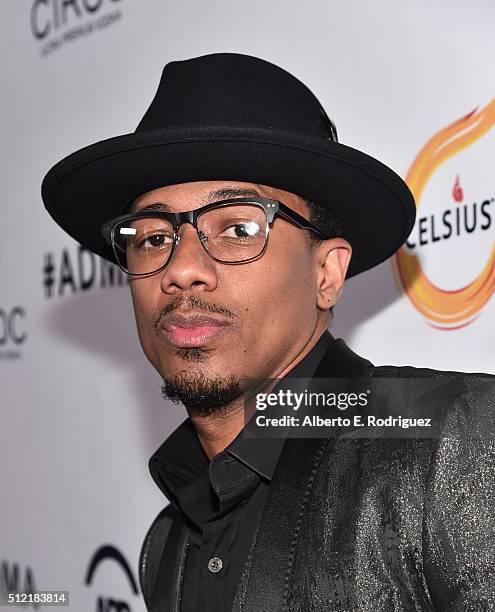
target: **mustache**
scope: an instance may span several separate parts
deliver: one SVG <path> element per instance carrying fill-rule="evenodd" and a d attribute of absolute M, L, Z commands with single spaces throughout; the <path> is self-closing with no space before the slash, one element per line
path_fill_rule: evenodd
<path fill-rule="evenodd" d="M 178 295 L 168 304 L 154 314 L 152 321 L 154 332 L 160 336 L 160 320 L 166 315 L 181 308 L 184 310 L 193 310 L 208 313 L 219 314 L 225 317 L 233 320 L 237 320 L 237 315 L 227 308 L 218 304 L 206 300 L 201 297 L 192 295 L 186 296 Z"/>

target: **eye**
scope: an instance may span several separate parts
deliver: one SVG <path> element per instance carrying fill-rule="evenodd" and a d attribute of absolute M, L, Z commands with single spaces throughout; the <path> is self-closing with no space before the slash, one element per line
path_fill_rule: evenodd
<path fill-rule="evenodd" d="M 171 236 L 163 233 L 155 233 L 144 237 L 141 237 L 135 242 L 134 247 L 137 249 L 155 249 L 167 247 L 171 246 L 173 240 Z"/>
<path fill-rule="evenodd" d="M 260 228 L 259 224 L 255 221 L 248 221 L 234 224 L 228 227 L 223 231 L 221 235 L 225 237 L 234 238 L 248 238 L 256 235 L 260 232 Z"/>

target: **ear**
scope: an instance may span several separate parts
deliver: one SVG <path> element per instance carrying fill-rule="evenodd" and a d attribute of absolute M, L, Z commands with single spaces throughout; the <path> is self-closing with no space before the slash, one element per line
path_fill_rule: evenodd
<path fill-rule="evenodd" d="M 316 284 L 317 290 L 316 299 L 317 307 L 321 310 L 329 310 L 338 300 L 342 291 L 346 274 L 352 255 L 352 247 L 344 238 L 333 238 L 324 241 L 316 247 L 315 258 L 316 256 Z"/>

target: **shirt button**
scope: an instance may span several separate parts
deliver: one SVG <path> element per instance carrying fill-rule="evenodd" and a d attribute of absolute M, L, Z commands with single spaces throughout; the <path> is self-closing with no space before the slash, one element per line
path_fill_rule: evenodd
<path fill-rule="evenodd" d="M 209 571 L 213 573 L 217 573 L 222 569 L 223 565 L 223 563 L 221 559 L 217 557 L 213 557 L 209 560 L 208 565 L 208 567 Z"/>

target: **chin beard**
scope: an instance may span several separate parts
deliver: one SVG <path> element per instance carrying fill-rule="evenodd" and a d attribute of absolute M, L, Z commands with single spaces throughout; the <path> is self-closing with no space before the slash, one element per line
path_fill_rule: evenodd
<path fill-rule="evenodd" d="M 217 413 L 221 413 L 227 405 L 243 394 L 244 390 L 244 383 L 233 375 L 226 377 L 209 378 L 202 372 L 188 372 L 183 370 L 179 375 L 173 378 L 163 380 L 162 391 L 162 399 L 169 399 L 175 403 L 182 403 L 188 412 L 190 416 L 207 416 Z"/>

